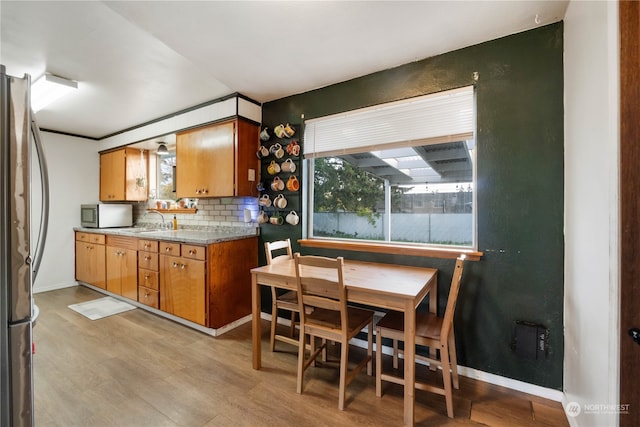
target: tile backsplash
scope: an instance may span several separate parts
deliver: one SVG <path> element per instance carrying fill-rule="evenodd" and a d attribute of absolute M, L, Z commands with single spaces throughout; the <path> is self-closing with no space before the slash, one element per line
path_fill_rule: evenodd
<path fill-rule="evenodd" d="M 257 198 L 253 197 L 230 197 L 226 198 L 218 198 L 198 199 L 197 212 L 194 214 L 184 214 L 176 213 L 176 217 L 180 228 L 202 228 L 222 226 L 257 226 L 256 221 L 258 210 Z M 153 224 L 161 222 L 161 220 L 157 213 L 152 213 L 147 211 L 148 205 L 145 201 L 144 203 L 137 203 L 133 205 L 134 224 Z M 173 218 L 174 213 L 170 211 L 162 212 L 165 222 L 170 222 Z M 247 208 L 251 213 L 251 223 L 246 223 L 244 212 Z"/>

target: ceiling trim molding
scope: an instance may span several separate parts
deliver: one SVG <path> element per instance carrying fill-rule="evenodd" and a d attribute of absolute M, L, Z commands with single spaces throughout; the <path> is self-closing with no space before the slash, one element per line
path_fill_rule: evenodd
<path fill-rule="evenodd" d="M 146 126 L 166 120 L 176 116 L 208 106 L 217 103 L 225 101 L 232 98 L 243 99 L 258 106 L 263 105 L 257 101 L 237 92 L 235 92 L 197 105 L 183 109 L 140 124 L 97 138 L 91 138 L 99 141 L 131 131 Z"/>
<path fill-rule="evenodd" d="M 39 132 L 44 132 L 62 135 L 80 138 L 87 139 L 94 141 L 100 141 L 100 138 L 93 137 L 82 135 L 61 131 L 45 128 L 39 128 Z"/>

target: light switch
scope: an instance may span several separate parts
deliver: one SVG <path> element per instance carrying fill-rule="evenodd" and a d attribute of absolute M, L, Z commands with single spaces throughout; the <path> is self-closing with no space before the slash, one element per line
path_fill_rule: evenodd
<path fill-rule="evenodd" d="M 255 181 L 255 169 L 249 169 L 248 172 L 248 180 L 251 181 Z"/>

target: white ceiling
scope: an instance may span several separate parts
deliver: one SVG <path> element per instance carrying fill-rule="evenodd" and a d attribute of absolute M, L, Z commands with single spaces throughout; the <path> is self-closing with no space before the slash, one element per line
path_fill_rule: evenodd
<path fill-rule="evenodd" d="M 8 74 L 18 76 L 28 73 L 35 79 L 46 71 L 79 82 L 79 90 L 37 113 L 39 127 L 94 138 L 99 138 L 231 93 L 239 92 L 261 103 L 299 93 L 558 21 L 563 18 L 569 1 L 280 1 L 68 1 L 2 1 L 0 5 L 0 63 L 6 66 Z"/>

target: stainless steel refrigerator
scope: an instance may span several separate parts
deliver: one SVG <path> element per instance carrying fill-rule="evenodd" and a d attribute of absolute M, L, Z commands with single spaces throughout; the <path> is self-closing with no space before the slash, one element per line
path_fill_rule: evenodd
<path fill-rule="evenodd" d="M 33 398 L 32 331 L 37 309 L 33 303 L 32 286 L 40 264 L 47 232 L 48 212 L 48 175 L 37 125 L 30 107 L 30 79 L 28 75 L 18 78 L 7 75 L 4 66 L 0 64 L 0 320 L 2 324 L 0 328 L 0 427 L 32 426 L 34 422 Z M 36 203 L 40 212 L 31 212 L 33 188 L 39 185 L 37 193 L 43 198 Z"/>

